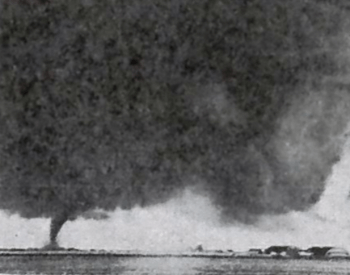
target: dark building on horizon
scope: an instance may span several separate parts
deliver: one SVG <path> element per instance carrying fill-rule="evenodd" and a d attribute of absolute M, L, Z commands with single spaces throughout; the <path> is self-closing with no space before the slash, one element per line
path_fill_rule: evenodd
<path fill-rule="evenodd" d="M 321 258 L 325 257 L 327 252 L 334 247 L 328 246 L 321 247 L 317 246 L 316 246 L 309 248 L 304 251 L 309 252 L 311 252 L 313 256 L 313 258 Z"/>
<path fill-rule="evenodd" d="M 294 258 L 298 258 L 299 256 L 299 251 L 301 251 L 302 250 L 298 248 L 293 246 L 271 246 L 268 248 L 264 250 L 265 254 L 274 254 L 277 256 L 284 256 Z"/>

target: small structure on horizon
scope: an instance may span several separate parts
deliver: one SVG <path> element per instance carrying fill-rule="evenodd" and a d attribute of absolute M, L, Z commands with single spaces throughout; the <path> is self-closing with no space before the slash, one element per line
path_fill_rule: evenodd
<path fill-rule="evenodd" d="M 343 248 L 337 247 L 333 247 L 326 252 L 325 257 L 329 259 L 340 258 L 349 258 L 349 254 L 348 251 Z"/>
<path fill-rule="evenodd" d="M 203 252 L 204 250 L 202 245 L 201 244 L 197 245 L 197 246 L 194 250 L 194 251 L 199 252 Z"/>
<path fill-rule="evenodd" d="M 262 249 L 252 248 L 248 250 L 248 252 L 251 256 L 260 255 L 264 253 Z"/>
<path fill-rule="evenodd" d="M 297 247 L 293 246 L 272 246 L 264 250 L 265 254 L 268 254 L 273 255 L 278 257 L 297 258 L 299 258 L 299 251 L 301 251 L 301 249 Z"/>
<path fill-rule="evenodd" d="M 334 247 L 328 246 L 324 246 L 322 247 L 316 246 L 312 247 L 311 247 L 304 251 L 309 252 L 313 253 L 312 254 L 312 258 L 316 258 L 316 259 L 320 258 L 324 258 L 329 250 L 333 248 Z"/>

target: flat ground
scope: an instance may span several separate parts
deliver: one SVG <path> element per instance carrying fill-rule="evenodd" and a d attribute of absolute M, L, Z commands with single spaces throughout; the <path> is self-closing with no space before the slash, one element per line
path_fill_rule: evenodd
<path fill-rule="evenodd" d="M 108 257 L 102 256 L 96 257 L 64 256 L 12 256 L 8 257 L 0 257 L 0 274 L 42 274 L 73 274 L 77 275 L 84 274 L 141 274 L 145 275 L 150 274 L 162 274 L 166 275 L 173 274 L 242 274 L 277 275 L 282 274 L 287 275 L 298 275 L 315 274 L 319 275 L 338 274 L 350 274 L 350 261 L 283 260 L 263 259 L 231 259 L 227 258 L 223 259 L 215 258 L 151 258 L 145 257 L 141 258 L 131 257 Z"/>

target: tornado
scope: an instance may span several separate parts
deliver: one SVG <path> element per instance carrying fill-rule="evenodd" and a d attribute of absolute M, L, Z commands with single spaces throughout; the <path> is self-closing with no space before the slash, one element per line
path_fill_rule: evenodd
<path fill-rule="evenodd" d="M 58 247 L 57 241 L 57 237 L 59 232 L 63 225 L 68 219 L 69 215 L 69 212 L 64 210 L 65 211 L 59 212 L 54 216 L 52 218 L 50 226 L 50 241 L 49 246 L 53 248 Z"/>
<path fill-rule="evenodd" d="M 223 225 L 239 222 L 253 225 L 261 215 L 286 213 L 290 211 L 305 211 L 315 204 L 323 193 L 327 177 L 338 160 L 345 137 L 350 109 L 349 60 L 349 12 L 342 1 L 265 0 L 244 2 L 237 0 L 217 0 L 116 1 L 108 0 L 102 5 L 96 1 L 68 2 L 35 1 L 25 2 L 0 0 L 0 53 L 0 127 L 0 209 L 27 218 L 45 217 L 51 219 L 49 247 L 57 247 L 59 233 L 65 222 L 81 217 L 93 218 L 98 216 L 85 214 L 95 210 L 112 211 L 117 208 L 128 209 L 164 203 L 186 188 L 193 187 L 207 196 L 219 210 Z"/>

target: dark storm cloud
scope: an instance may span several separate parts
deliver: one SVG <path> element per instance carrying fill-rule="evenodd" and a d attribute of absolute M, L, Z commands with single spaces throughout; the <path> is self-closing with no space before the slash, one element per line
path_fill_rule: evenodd
<path fill-rule="evenodd" d="M 72 1 L 1 1 L 1 118 L 0 149 L 1 165 L 0 208 L 29 217 L 52 217 L 50 241 L 54 243 L 63 223 L 95 208 L 112 210 L 118 207 L 129 209 L 137 205 L 146 206 L 167 201 L 175 192 L 194 184 L 209 195 L 222 211 L 223 220 L 253 222 L 257 215 L 307 209 L 317 201 L 323 191 L 325 180 L 339 155 L 348 115 L 349 87 L 336 77 L 347 72 L 346 12 L 334 4 L 323 1 L 228 1 L 111 1 L 86 1 L 82 5 Z"/>

